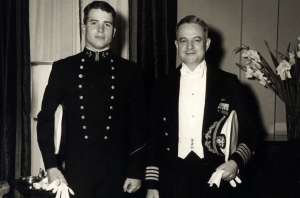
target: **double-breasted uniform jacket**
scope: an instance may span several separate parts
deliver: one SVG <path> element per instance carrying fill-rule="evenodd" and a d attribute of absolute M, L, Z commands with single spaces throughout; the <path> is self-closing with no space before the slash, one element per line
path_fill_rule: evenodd
<path fill-rule="evenodd" d="M 202 138 L 202 143 L 204 151 L 204 159 L 210 158 L 221 164 L 225 162 L 223 157 L 213 152 L 213 148 L 210 148 L 211 144 L 207 144 L 209 134 L 207 134 L 216 121 L 220 121 L 223 116 L 228 116 L 232 110 L 236 110 L 239 124 L 238 145 L 236 151 L 228 158 L 235 160 L 238 165 L 239 169 L 243 169 L 247 163 L 256 147 L 258 139 L 254 123 L 252 123 L 247 107 L 245 96 L 242 90 L 242 86 L 235 75 L 225 72 L 217 68 L 208 65 L 207 70 L 206 92 L 205 103 Z M 149 144 L 148 146 L 149 150 L 147 159 L 146 176 L 145 184 L 147 189 L 157 189 L 159 185 L 159 181 L 164 179 L 164 175 L 161 171 L 169 168 L 163 167 L 162 162 L 167 160 L 175 163 L 178 158 L 178 112 L 180 81 L 180 73 L 181 65 L 174 72 L 156 80 L 154 85 L 150 102 L 149 113 Z"/>
<path fill-rule="evenodd" d="M 63 104 L 66 121 L 67 140 L 66 149 L 66 174 L 78 174 L 73 171 L 84 170 L 82 164 L 93 166 L 106 161 L 109 164 L 108 169 L 108 174 L 112 173 L 120 175 L 118 176 L 140 179 L 144 179 L 144 167 L 145 147 L 147 135 L 146 132 L 146 103 L 142 75 L 140 67 L 136 64 L 113 54 L 111 50 L 97 54 L 86 49 L 81 53 L 53 63 L 53 65 L 48 84 L 45 91 L 41 111 L 38 116 L 38 123 L 37 127 L 38 141 L 46 169 L 58 166 L 54 154 L 54 113 L 59 104 Z M 95 62 L 95 57 L 100 60 Z"/>

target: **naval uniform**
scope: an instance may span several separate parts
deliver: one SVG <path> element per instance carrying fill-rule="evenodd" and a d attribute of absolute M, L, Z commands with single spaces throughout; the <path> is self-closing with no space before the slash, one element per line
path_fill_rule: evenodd
<path fill-rule="evenodd" d="M 63 104 L 66 121 L 66 129 L 67 133 L 65 175 L 70 187 L 75 191 L 75 197 L 111 197 L 115 198 L 127 196 L 123 191 L 123 185 L 126 178 L 144 179 L 144 162 L 146 139 L 146 103 L 141 69 L 138 65 L 113 54 L 110 49 L 103 52 L 93 52 L 86 48 L 81 53 L 53 63 L 52 69 L 44 95 L 41 111 L 38 116 L 38 123 L 37 127 L 38 141 L 46 169 L 57 166 L 54 151 L 54 113 L 59 104 Z"/>
<path fill-rule="evenodd" d="M 204 95 L 204 104 L 194 104 L 195 108 L 202 109 L 203 117 L 193 123 L 201 128 L 191 135 L 196 138 L 191 140 L 190 151 L 187 153 L 185 149 L 187 143 L 180 130 L 185 130 L 183 126 L 179 126 L 182 121 L 179 112 L 182 107 L 180 100 L 182 92 L 181 79 L 182 75 L 181 72 L 182 66 L 179 66 L 174 72 L 156 80 L 154 85 L 150 102 L 149 115 L 149 125 L 150 133 L 149 137 L 148 156 L 146 170 L 145 185 L 147 189 L 155 189 L 159 190 L 160 198 L 172 197 L 185 198 L 194 197 L 229 197 L 232 192 L 232 188 L 228 182 L 222 180 L 219 189 L 215 186 L 209 187 L 208 181 L 217 167 L 225 162 L 225 157 L 220 155 L 211 143 L 211 135 L 220 121 L 228 116 L 233 109 L 237 112 L 239 126 L 238 143 L 236 151 L 229 158 L 237 163 L 240 170 L 244 169 L 252 154 L 257 145 L 258 140 L 257 131 L 254 124 L 252 122 L 247 109 L 247 103 L 241 85 L 236 76 L 208 65 L 204 74 L 206 83 L 204 88 L 199 85 L 199 89 L 205 89 L 205 91 L 200 90 L 197 92 Z M 193 112 L 192 107 L 188 112 Z"/>

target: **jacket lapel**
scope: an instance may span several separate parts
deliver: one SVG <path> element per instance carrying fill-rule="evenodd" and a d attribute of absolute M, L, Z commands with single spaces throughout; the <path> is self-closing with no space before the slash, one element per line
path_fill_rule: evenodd
<path fill-rule="evenodd" d="M 220 103 L 222 95 L 223 88 L 222 77 L 220 74 L 220 71 L 212 66 L 208 65 L 207 70 L 206 92 L 205 104 L 204 113 L 204 117 L 202 130 L 205 130 L 207 126 L 210 122 L 214 115 L 217 111 L 218 104 Z"/>

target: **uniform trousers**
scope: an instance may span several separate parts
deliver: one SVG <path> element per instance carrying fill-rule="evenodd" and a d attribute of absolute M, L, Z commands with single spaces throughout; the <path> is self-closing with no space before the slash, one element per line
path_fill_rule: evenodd
<path fill-rule="evenodd" d="M 192 150 L 185 159 L 178 158 L 176 162 L 174 162 L 164 159 L 160 168 L 160 186 L 159 190 L 160 198 L 224 198 L 231 197 L 233 190 L 229 183 L 223 180 L 221 182 L 220 188 L 217 188 L 217 186 L 210 187 L 208 182 L 212 174 L 218 166 L 222 164 L 222 160 L 214 160 L 211 158 L 206 158 L 202 159 L 197 156 Z"/>
<path fill-rule="evenodd" d="M 90 145 L 81 144 L 76 147 L 81 150 L 84 155 L 80 155 L 78 151 L 77 156 L 78 156 L 77 160 L 68 160 L 68 153 L 66 157 L 66 167 L 65 176 L 69 186 L 74 192 L 76 194 L 74 196 L 70 195 L 71 198 L 126 198 L 128 193 L 124 193 L 123 188 L 124 183 L 126 178 L 126 168 L 125 163 L 116 162 L 115 158 L 109 155 L 103 156 L 103 152 L 109 152 L 105 148 L 101 149 Z M 73 151 L 71 155 L 77 155 Z"/>

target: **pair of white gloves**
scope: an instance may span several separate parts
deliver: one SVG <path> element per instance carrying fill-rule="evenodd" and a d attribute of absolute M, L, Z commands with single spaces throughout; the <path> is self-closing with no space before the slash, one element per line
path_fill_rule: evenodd
<path fill-rule="evenodd" d="M 57 179 L 55 180 L 50 184 L 49 185 L 46 189 L 48 191 L 52 190 L 52 193 L 56 193 L 56 197 L 54 198 L 70 198 L 69 192 L 73 195 L 74 195 L 74 191 L 70 188 L 63 182 L 62 183 L 62 179 Z"/>
<path fill-rule="evenodd" d="M 212 188 L 213 184 L 216 184 L 218 188 L 219 188 L 222 177 L 223 173 L 224 175 L 225 170 L 218 170 L 214 172 L 211 177 L 209 181 L 208 182 Z M 236 182 L 239 183 L 241 183 L 242 182 L 238 176 L 235 177 L 235 178 L 230 181 L 229 182 L 232 187 L 236 187 L 237 186 Z"/>

